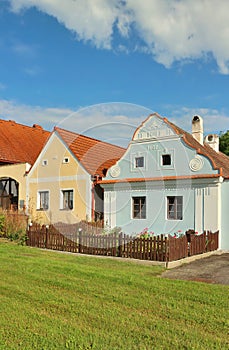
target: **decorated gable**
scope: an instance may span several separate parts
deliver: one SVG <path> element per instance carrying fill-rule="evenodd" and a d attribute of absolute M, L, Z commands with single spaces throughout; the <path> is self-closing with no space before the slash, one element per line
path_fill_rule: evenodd
<path fill-rule="evenodd" d="M 143 122 L 141 126 L 137 129 L 133 136 L 133 141 L 143 141 L 153 139 L 157 139 L 162 138 L 171 137 L 171 135 L 176 135 L 175 133 L 167 123 L 161 117 L 156 114 L 154 114 L 149 116 L 146 121 Z"/>

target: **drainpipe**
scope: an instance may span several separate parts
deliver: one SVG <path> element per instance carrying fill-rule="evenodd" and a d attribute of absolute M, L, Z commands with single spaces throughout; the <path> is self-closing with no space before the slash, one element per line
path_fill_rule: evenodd
<path fill-rule="evenodd" d="M 95 184 L 93 180 L 91 190 L 92 195 L 91 198 L 91 219 L 93 222 L 94 218 L 95 207 L 94 196 L 94 192 Z"/>
<path fill-rule="evenodd" d="M 205 188 L 203 188 L 202 191 L 202 233 L 204 233 L 205 227 Z"/>
<path fill-rule="evenodd" d="M 197 192 L 196 194 L 197 190 L 198 189 L 194 188 L 194 231 L 196 231 L 196 198 Z"/>
<path fill-rule="evenodd" d="M 99 178 L 99 175 L 93 175 L 95 176 L 91 176 L 92 183 L 91 194 L 92 192 L 91 201 L 91 220 L 94 220 L 95 218 L 95 187 Z"/>
<path fill-rule="evenodd" d="M 224 180 L 222 176 L 221 176 L 217 185 L 218 193 L 217 199 L 218 201 L 218 211 L 217 215 L 218 219 L 217 228 L 219 231 L 219 236 L 218 249 L 221 249 L 222 239 L 222 190 L 222 184 Z"/>

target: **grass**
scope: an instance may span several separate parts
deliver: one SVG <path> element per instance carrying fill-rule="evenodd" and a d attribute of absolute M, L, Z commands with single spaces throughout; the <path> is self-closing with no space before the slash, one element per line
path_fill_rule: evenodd
<path fill-rule="evenodd" d="M 159 277 L 163 269 L 158 267 L 140 265 L 135 263 L 120 262 L 109 259 L 102 259 L 51 252 L 17 245 L 0 239 L 0 350 L 30 349 L 49 350 L 76 349 L 83 350 L 90 349 L 113 350 L 196 349 L 228 349 L 227 335 L 228 329 L 228 287 L 195 282 L 167 280 Z"/>

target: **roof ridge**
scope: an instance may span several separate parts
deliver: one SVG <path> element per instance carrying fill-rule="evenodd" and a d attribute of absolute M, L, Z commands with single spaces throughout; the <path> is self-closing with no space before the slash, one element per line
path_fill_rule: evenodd
<path fill-rule="evenodd" d="M 0 119 L 0 123 L 3 122 L 11 124 L 16 124 L 16 125 L 28 128 L 37 130 L 41 130 L 51 133 L 51 132 L 43 128 L 44 127 L 40 125 L 35 123 L 31 126 L 26 124 L 18 123 L 17 121 L 11 120 Z"/>
<path fill-rule="evenodd" d="M 96 138 L 82 134 L 78 133 L 62 128 L 55 126 L 54 129 L 54 131 L 56 131 L 60 130 L 70 134 L 73 134 L 87 139 L 91 139 L 92 141 L 96 141 L 101 143 L 106 144 L 110 146 L 113 146 L 121 149 L 122 150 L 126 150 L 126 148 L 110 143 L 106 141 L 100 140 Z"/>
<path fill-rule="evenodd" d="M 176 125 L 165 118 L 165 122 L 172 127 L 174 131 L 178 134 L 182 134 L 184 142 L 189 146 L 196 150 L 198 154 L 200 154 L 206 157 L 211 161 L 212 165 L 215 170 L 218 170 L 219 174 L 223 175 L 221 174 L 224 168 L 227 172 L 227 168 L 229 171 L 229 158 L 228 156 L 219 151 L 219 152 L 215 151 L 210 145 L 204 142 L 203 144 L 199 143 L 193 136 L 192 134 L 182 129 Z M 223 160 L 225 160 L 228 164 L 224 164 Z M 186 139 L 191 137 L 191 140 Z"/>

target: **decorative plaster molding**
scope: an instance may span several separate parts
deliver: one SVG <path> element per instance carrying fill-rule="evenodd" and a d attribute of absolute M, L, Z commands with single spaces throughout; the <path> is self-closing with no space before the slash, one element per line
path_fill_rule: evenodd
<path fill-rule="evenodd" d="M 114 178 L 118 177 L 120 175 L 121 171 L 120 167 L 118 165 L 114 165 L 116 166 L 111 167 L 110 171 L 110 175 Z"/>
<path fill-rule="evenodd" d="M 204 163 L 201 157 L 200 156 L 196 156 L 196 157 L 192 159 L 189 163 L 189 168 L 190 166 L 191 171 L 195 172 L 201 170 L 204 164 Z"/>

